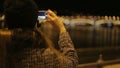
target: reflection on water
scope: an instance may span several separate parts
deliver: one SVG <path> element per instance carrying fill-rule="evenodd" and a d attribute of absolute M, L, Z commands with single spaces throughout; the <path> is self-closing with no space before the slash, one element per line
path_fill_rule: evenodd
<path fill-rule="evenodd" d="M 86 48 L 93 47 L 91 48 L 96 47 L 116 47 L 120 45 L 120 41 L 119 43 L 120 37 L 120 28 L 116 27 L 109 28 L 107 27 L 99 27 L 87 26 L 81 27 L 83 26 L 76 26 L 76 28 L 68 28 L 68 30 L 74 43 L 76 48 L 80 48 L 78 47 L 82 48 Z"/>

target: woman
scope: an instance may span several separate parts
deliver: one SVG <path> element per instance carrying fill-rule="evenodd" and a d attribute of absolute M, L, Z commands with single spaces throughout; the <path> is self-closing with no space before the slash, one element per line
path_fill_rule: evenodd
<path fill-rule="evenodd" d="M 49 24 L 54 25 L 54 29 L 57 29 L 59 32 L 59 40 L 58 42 L 59 46 L 59 50 L 57 50 L 54 46 L 53 42 L 47 36 L 40 28 L 36 27 L 37 18 L 38 10 L 37 6 L 33 0 L 6 0 L 5 3 L 5 8 L 4 12 L 5 16 L 5 23 L 7 24 L 8 28 L 10 31 L 10 38 L 9 43 L 6 44 L 7 50 L 7 67 L 10 68 L 76 68 L 76 66 L 78 62 L 77 57 L 78 59 L 77 54 L 74 47 L 70 37 L 63 23 L 60 19 L 54 12 L 49 9 L 46 11 L 47 13 L 46 17 L 48 18 L 42 22 L 45 24 L 46 23 L 51 23 Z M 40 27 L 43 25 L 41 23 L 41 25 Z"/>

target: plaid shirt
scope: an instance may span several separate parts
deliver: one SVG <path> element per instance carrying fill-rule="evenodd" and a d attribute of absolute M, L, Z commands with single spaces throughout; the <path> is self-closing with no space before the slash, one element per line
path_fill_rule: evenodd
<path fill-rule="evenodd" d="M 66 33 L 62 33 L 59 35 L 59 39 L 58 44 L 60 48 L 60 52 L 65 56 L 67 56 L 67 59 L 63 58 L 61 59 L 57 58 L 61 56 L 56 55 L 50 48 L 46 48 L 32 47 L 33 46 L 26 47 L 21 50 L 20 48 L 12 47 L 10 46 L 8 50 L 8 56 L 7 54 L 8 59 L 7 61 L 8 65 L 7 63 L 7 68 L 76 68 L 76 66 L 78 63 L 78 57 L 73 45 L 73 42 L 72 42 L 70 37 L 68 33 L 69 32 L 64 32 Z M 18 42 L 17 42 L 16 45 L 23 44 Z M 32 46 L 32 43 L 28 44 L 30 45 L 31 44 Z M 20 51 L 17 51 L 18 50 L 20 49 Z M 25 46 L 24 43 L 23 45 Z M 16 49 L 16 51 L 15 50 L 13 49 Z M 20 42 L 22 42 L 21 40 Z M 11 51 L 12 50 L 14 51 Z"/>

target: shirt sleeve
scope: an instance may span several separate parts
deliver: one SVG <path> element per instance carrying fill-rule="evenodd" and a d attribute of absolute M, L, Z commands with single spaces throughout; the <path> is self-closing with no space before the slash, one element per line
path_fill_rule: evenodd
<path fill-rule="evenodd" d="M 77 53 L 74 47 L 74 45 L 68 32 L 65 32 L 60 34 L 58 43 L 60 48 L 60 51 L 66 56 L 71 60 L 69 61 L 73 61 L 71 62 L 76 66 L 78 63 L 78 58 Z"/>

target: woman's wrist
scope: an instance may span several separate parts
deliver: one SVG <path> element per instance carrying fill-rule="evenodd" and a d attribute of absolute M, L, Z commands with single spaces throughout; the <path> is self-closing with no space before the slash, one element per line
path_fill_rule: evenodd
<path fill-rule="evenodd" d="M 59 31 L 60 29 L 60 33 L 62 33 L 66 32 L 66 28 L 64 27 L 60 27 Z"/>

